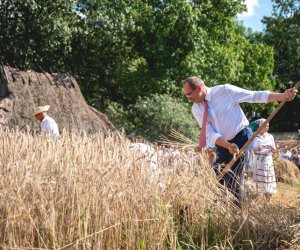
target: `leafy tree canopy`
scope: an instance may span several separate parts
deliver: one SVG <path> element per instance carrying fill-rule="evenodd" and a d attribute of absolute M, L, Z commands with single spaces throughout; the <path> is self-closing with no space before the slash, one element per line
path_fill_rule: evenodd
<path fill-rule="evenodd" d="M 266 25 L 266 30 L 264 38 L 266 43 L 274 48 L 274 55 L 275 63 L 273 77 L 276 82 L 276 88 L 282 90 L 282 91 L 290 87 L 294 86 L 295 82 L 300 81 L 300 2 L 298 1 L 287 0 L 283 1 L 275 0 L 273 7 L 273 13 L 271 17 L 264 18 L 264 22 Z M 272 125 L 274 130 L 291 131 L 295 131 L 299 128 L 300 124 L 299 112 L 300 100 L 299 96 L 292 102 L 286 103 L 280 113 L 275 117 Z"/>
<path fill-rule="evenodd" d="M 147 96 L 155 93 L 172 95 L 182 97 L 181 87 L 183 79 L 190 75 L 200 75 L 211 85 L 227 82 L 250 88 L 272 87 L 272 83 L 268 78 L 273 66 L 272 49 L 264 44 L 254 44 L 245 37 L 245 30 L 235 22 L 234 16 L 244 8 L 240 1 L 188 1 L 184 0 L 170 1 L 139 1 L 121 1 L 116 3 L 109 1 L 83 1 L 79 10 L 85 16 L 84 20 L 86 38 L 79 43 L 81 46 L 74 61 L 83 61 L 79 64 L 82 71 L 84 64 L 88 66 L 81 75 L 82 78 L 89 77 L 89 83 L 83 79 L 83 86 L 92 103 L 101 107 L 105 106 L 107 99 L 120 103 L 125 106 L 135 103 L 139 96 Z M 252 72 L 256 74 L 251 77 Z"/>
<path fill-rule="evenodd" d="M 51 71 L 63 70 L 68 69 L 65 59 L 72 51 L 71 40 L 72 42 L 72 33 L 75 29 L 75 25 L 77 14 L 74 12 L 75 0 L 66 1 L 62 0 L 41 1 L 33 0 L 2 0 L 0 3 L 0 59 L 5 63 L 21 68 L 27 68 Z"/>

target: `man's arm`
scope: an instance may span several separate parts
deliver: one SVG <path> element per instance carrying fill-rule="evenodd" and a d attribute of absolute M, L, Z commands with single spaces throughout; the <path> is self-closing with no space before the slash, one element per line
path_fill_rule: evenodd
<path fill-rule="evenodd" d="M 234 155 L 235 153 L 239 153 L 239 149 L 237 145 L 233 143 L 231 143 L 221 137 L 220 137 L 216 139 L 215 144 L 224 148 L 229 149 L 227 150 L 231 153 L 230 154 Z M 200 151 L 200 147 L 198 145 L 195 149 L 195 152 L 199 152 Z"/>
<path fill-rule="evenodd" d="M 239 149 L 237 145 L 233 143 L 231 143 L 221 137 L 220 137 L 215 141 L 215 145 L 216 144 L 224 148 L 228 149 L 228 150 L 232 155 L 236 153 L 239 153 Z"/>
<path fill-rule="evenodd" d="M 268 98 L 268 102 L 287 101 L 290 101 L 294 99 L 298 91 L 296 88 L 291 88 L 289 89 L 288 89 L 282 93 L 276 93 L 272 92 L 270 93 Z"/>

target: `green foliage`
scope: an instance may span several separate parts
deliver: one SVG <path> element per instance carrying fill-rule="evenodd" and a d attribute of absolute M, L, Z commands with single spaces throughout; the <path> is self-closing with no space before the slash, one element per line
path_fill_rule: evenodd
<path fill-rule="evenodd" d="M 78 70 L 84 70 L 80 75 L 85 94 L 92 100 L 92 92 L 101 92 L 101 106 L 105 105 L 107 99 L 127 105 L 134 104 L 139 96 L 148 96 L 152 94 L 171 94 L 178 97 L 182 95 L 181 88 L 182 80 L 189 75 L 200 75 L 212 83 L 238 81 L 243 70 L 243 59 L 238 52 L 248 45 L 240 46 L 242 42 L 246 41 L 244 33 L 236 24 L 234 16 L 244 8 L 239 1 L 187 1 L 183 0 L 171 1 L 123 1 L 118 3 L 107 1 L 82 1 L 79 10 L 86 17 L 82 20 L 87 39 L 79 41 L 78 54 L 75 52 L 74 62 L 82 61 Z M 89 78 L 89 83 L 84 79 Z"/>
<path fill-rule="evenodd" d="M 266 32 L 264 38 L 266 43 L 274 47 L 275 66 L 273 76 L 276 82 L 276 88 L 282 91 L 293 86 L 296 82 L 300 80 L 300 5 L 299 1 L 293 1 L 289 0 L 281 1 L 276 0 L 274 3 L 272 17 L 265 18 L 264 22 L 266 25 Z M 282 110 L 276 116 L 272 125 L 274 130 L 285 131 L 297 131 L 300 125 L 299 114 L 299 108 L 300 100 L 299 96 L 292 102 L 286 103 Z"/>
<path fill-rule="evenodd" d="M 161 95 L 155 94 L 150 97 L 140 98 L 133 108 L 135 116 L 137 119 L 135 122 L 137 132 L 146 138 L 151 141 L 157 140 L 162 134 L 168 136 L 171 128 L 172 128 L 183 134 L 187 137 L 196 141 L 198 140 L 199 133 L 199 129 L 196 122 L 192 116 L 189 105 L 183 102 L 179 99 L 174 98 L 168 95 Z"/>
<path fill-rule="evenodd" d="M 115 125 L 117 128 L 122 129 L 127 133 L 134 131 L 139 135 L 144 137 L 148 140 L 153 141 L 157 140 L 162 135 L 168 136 L 172 128 L 183 134 L 191 139 L 198 140 L 199 130 L 196 122 L 191 113 L 191 109 L 189 105 L 181 100 L 167 95 L 154 94 L 154 96 L 139 98 L 136 104 L 129 106 L 125 109 L 121 104 L 113 102 L 109 103 L 105 111 L 109 118 Z"/>
<path fill-rule="evenodd" d="M 121 104 L 114 102 L 110 102 L 108 106 L 105 111 L 106 114 L 113 123 L 118 129 L 123 130 L 128 133 L 129 133 L 134 130 L 135 127 L 133 123 L 135 121 L 131 122 L 131 116 L 129 111 L 124 109 L 124 108 Z"/>
<path fill-rule="evenodd" d="M 288 0 L 280 2 L 276 1 L 277 4 L 275 5 L 272 17 L 265 18 L 264 22 L 267 28 L 265 38 L 266 42 L 274 47 L 274 55 L 276 63 L 275 68 L 275 77 L 283 82 L 296 81 L 300 79 L 300 71 L 299 73 L 300 64 L 300 4 L 293 1 L 286 1 Z"/>
<path fill-rule="evenodd" d="M 67 70 L 66 59 L 72 50 L 71 44 L 72 34 L 77 15 L 74 11 L 75 0 L 70 1 L 58 0 L 47 1 L 25 0 L 16 1 L 14 0 L 4 0 L 0 2 L 0 28 L 1 32 L 0 41 L 0 59 L 6 63 L 21 68 L 29 68 L 41 70 Z"/>

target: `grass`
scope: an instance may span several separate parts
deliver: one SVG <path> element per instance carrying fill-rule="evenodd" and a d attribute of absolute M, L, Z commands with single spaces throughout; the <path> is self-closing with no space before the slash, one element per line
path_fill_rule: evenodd
<path fill-rule="evenodd" d="M 296 183 L 290 184 L 280 182 L 278 183 L 277 184 L 278 188 L 282 191 L 288 190 L 294 192 L 295 192 L 300 194 L 300 183 Z"/>
<path fill-rule="evenodd" d="M 300 184 L 293 184 L 277 183 L 278 189 L 278 193 L 273 197 L 272 202 L 274 204 L 278 204 L 282 206 L 291 207 L 300 207 Z"/>
<path fill-rule="evenodd" d="M 148 158 L 130 151 L 126 139 L 119 135 L 104 136 L 99 134 L 89 136 L 83 133 L 63 133 L 61 138 L 57 139 L 31 135 L 17 131 L 4 131 L 0 132 L 0 145 L 3 150 L 0 153 L 0 246 L 4 249 L 176 249 L 275 249 L 296 247 L 299 242 L 297 223 L 300 212 L 299 186 L 291 186 L 279 183 L 279 191 L 270 204 L 266 204 L 259 198 L 248 203 L 242 211 L 233 204 L 232 197 L 218 186 L 209 164 L 209 160 L 199 154 L 196 158 L 184 155 L 174 165 L 170 164 L 160 171 L 150 168 Z"/>

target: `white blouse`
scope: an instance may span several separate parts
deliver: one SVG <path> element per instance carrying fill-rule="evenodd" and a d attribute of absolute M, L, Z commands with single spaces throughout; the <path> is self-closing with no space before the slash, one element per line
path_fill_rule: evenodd
<path fill-rule="evenodd" d="M 255 148 L 259 146 L 262 146 L 262 149 L 259 151 L 255 154 L 268 155 L 272 154 L 272 149 L 269 147 L 274 147 L 275 149 L 275 144 L 273 135 L 272 135 L 268 133 L 264 133 L 263 135 L 257 135 L 253 142 L 253 148 Z"/>

